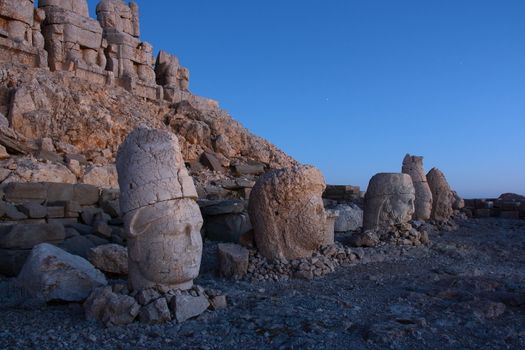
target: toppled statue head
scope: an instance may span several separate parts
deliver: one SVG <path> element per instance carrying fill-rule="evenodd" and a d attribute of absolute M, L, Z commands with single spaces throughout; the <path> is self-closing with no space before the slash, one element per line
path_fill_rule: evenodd
<path fill-rule="evenodd" d="M 169 132 L 157 129 L 139 128 L 130 133 L 119 149 L 117 156 L 117 166 L 121 194 L 120 203 L 124 219 L 125 229 L 128 236 L 129 266 L 129 285 L 134 290 L 141 290 L 147 288 L 154 288 L 164 291 L 172 289 L 188 289 L 192 287 L 194 278 L 199 274 L 202 252 L 202 239 L 200 233 L 203 221 L 199 208 L 195 200 L 197 196 L 193 181 L 187 172 L 176 136 Z"/>

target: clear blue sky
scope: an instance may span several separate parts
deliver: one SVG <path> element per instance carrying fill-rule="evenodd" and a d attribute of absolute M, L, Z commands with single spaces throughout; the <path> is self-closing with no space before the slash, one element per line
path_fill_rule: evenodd
<path fill-rule="evenodd" d="M 445 172 L 451 185 L 464 196 L 495 196 L 507 191 L 525 193 L 525 0 L 220 0 L 137 0 L 141 10 L 142 38 L 154 45 L 156 51 L 162 49 L 176 54 L 191 73 L 190 88 L 196 94 L 215 99 L 248 129 L 272 142 L 301 162 L 315 165 L 321 169 L 330 184 L 358 184 L 365 190 L 370 177 L 378 172 L 399 172 L 404 154 L 409 153 L 425 156 L 426 171 L 435 165 Z M 97 2 L 89 0 L 92 14 Z"/>

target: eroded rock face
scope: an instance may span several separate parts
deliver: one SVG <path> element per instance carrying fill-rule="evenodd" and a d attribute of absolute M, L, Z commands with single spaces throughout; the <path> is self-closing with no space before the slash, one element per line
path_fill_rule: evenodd
<path fill-rule="evenodd" d="M 319 170 L 310 166 L 294 166 L 294 167 L 271 171 L 260 177 L 252 191 L 249 203 L 249 213 L 254 229 L 254 236 L 257 247 L 262 254 L 269 259 L 295 259 L 309 256 L 322 245 L 331 240 L 326 229 L 327 217 L 321 196 L 325 188 L 325 181 Z"/>
<path fill-rule="evenodd" d="M 193 182 L 187 173 L 176 136 L 166 131 L 156 129 L 138 128 L 129 135 L 118 151 L 117 162 L 120 190 L 120 207 L 123 214 L 125 229 L 128 237 L 129 273 L 129 281 L 131 289 L 138 290 L 153 288 L 163 290 L 191 288 L 194 278 L 198 276 L 202 253 L 202 239 L 200 233 L 203 221 L 199 208 L 195 200 L 197 196 Z"/>
<path fill-rule="evenodd" d="M 407 154 L 403 160 L 402 173 L 410 175 L 412 179 L 415 190 L 415 206 L 414 219 L 424 221 L 430 219 L 432 208 L 432 194 L 426 178 L 423 166 L 423 157 L 418 156 L 414 156 Z"/>
<path fill-rule="evenodd" d="M 365 197 L 365 205 L 363 223 L 363 229 L 364 231 L 382 228 L 388 228 L 393 225 L 405 223 L 410 221 L 414 213 L 415 191 L 411 178 L 408 174 L 388 173 L 381 173 L 375 175 L 370 181 Z"/>
<path fill-rule="evenodd" d="M 433 168 L 427 175 L 427 180 L 433 196 L 433 204 L 431 216 L 432 220 L 440 222 L 447 221 L 453 215 L 453 207 L 455 200 L 455 198 L 446 179 L 444 174 L 438 168 Z"/>

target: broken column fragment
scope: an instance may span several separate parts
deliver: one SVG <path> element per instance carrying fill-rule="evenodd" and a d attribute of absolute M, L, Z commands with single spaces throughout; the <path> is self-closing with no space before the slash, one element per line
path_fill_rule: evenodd
<path fill-rule="evenodd" d="M 407 154 L 403 161 L 402 172 L 411 176 L 415 191 L 415 205 L 414 220 L 421 220 L 425 221 L 430 219 L 432 208 L 432 193 L 428 184 L 423 166 L 423 157 L 414 156 Z"/>
<path fill-rule="evenodd" d="M 378 173 L 370 180 L 365 197 L 365 205 L 363 223 L 363 231 L 379 229 L 387 229 L 394 225 L 407 223 L 411 220 L 414 213 L 415 190 L 410 176 L 406 174 L 394 173 Z"/>
<path fill-rule="evenodd" d="M 325 181 L 319 170 L 311 166 L 296 166 L 291 168 L 287 168 L 271 171 L 260 177 L 252 191 L 249 202 L 249 213 L 254 229 L 254 236 L 257 248 L 267 259 L 295 259 L 309 256 L 322 245 L 333 241 L 333 232 L 327 232 L 327 217 L 321 196 L 325 188 Z"/>
<path fill-rule="evenodd" d="M 192 179 L 188 175 L 176 136 L 169 132 L 156 129 L 139 128 L 130 133 L 119 149 L 117 156 L 117 165 L 120 189 L 120 207 L 123 214 L 125 229 L 128 236 L 129 268 L 129 283 L 132 290 L 141 290 L 147 288 L 156 288 L 163 291 L 174 289 L 189 289 L 193 284 L 193 280 L 199 273 L 202 251 L 202 239 L 200 233 L 203 221 L 199 208 L 196 202 L 197 195 Z"/>

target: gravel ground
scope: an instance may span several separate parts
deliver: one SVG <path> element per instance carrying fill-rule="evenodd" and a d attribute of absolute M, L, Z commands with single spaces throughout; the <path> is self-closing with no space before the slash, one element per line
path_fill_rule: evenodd
<path fill-rule="evenodd" d="M 278 349 L 519 349 L 525 348 L 525 221 L 485 219 L 461 222 L 459 231 L 429 234 L 433 244 L 428 247 L 387 247 L 365 249 L 365 259 L 357 264 L 337 268 L 336 272 L 311 281 L 295 280 L 287 282 L 233 282 L 220 279 L 213 274 L 215 244 L 206 244 L 203 268 L 197 283 L 208 288 L 220 289 L 228 295 L 229 306 L 226 310 L 207 312 L 195 319 L 180 325 L 175 323 L 151 326 L 136 323 L 130 326 L 107 328 L 84 320 L 81 304 L 15 307 L 9 305 L 15 292 L 9 288 L 9 280 L 0 281 L 0 349 L 176 349 L 257 349 L 261 348 Z"/>

